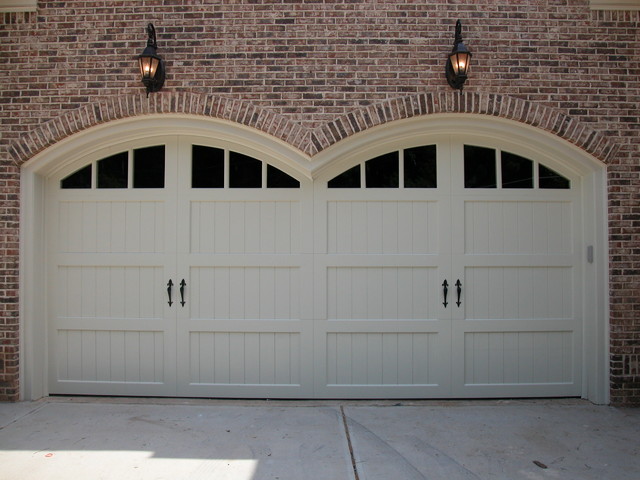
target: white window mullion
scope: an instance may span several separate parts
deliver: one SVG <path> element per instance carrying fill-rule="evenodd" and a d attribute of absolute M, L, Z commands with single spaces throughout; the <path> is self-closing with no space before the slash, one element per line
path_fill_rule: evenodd
<path fill-rule="evenodd" d="M 399 181 L 398 185 L 400 189 L 404 189 L 404 149 L 400 149 L 399 152 L 398 159 L 399 157 L 398 173 L 399 171 Z"/>
<path fill-rule="evenodd" d="M 228 189 L 230 185 L 230 151 L 226 149 L 224 151 L 224 189 Z"/>

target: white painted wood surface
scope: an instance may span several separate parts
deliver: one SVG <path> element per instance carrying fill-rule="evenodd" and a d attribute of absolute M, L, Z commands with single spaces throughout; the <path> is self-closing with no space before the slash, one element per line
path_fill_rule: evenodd
<path fill-rule="evenodd" d="M 225 397 L 354 398 L 416 398 L 580 395 L 582 376 L 581 247 L 579 189 L 575 178 L 572 190 L 465 190 L 462 186 L 460 145 L 438 144 L 438 189 L 327 189 L 326 179 L 301 181 L 301 189 L 190 189 L 190 138 L 167 138 L 165 189 L 133 190 L 59 190 L 59 178 L 52 178 L 48 185 L 50 393 L 64 393 Z M 168 306 L 166 287 L 173 280 L 173 306 Z M 461 306 L 457 306 L 455 281 L 462 281 Z M 185 306 L 180 305 L 180 280 L 185 279 Z M 445 308 L 442 283 L 447 279 L 449 291 Z"/>

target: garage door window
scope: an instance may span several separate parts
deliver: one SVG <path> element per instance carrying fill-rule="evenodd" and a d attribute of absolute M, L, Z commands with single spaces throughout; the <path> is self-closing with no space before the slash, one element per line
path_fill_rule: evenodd
<path fill-rule="evenodd" d="M 157 145 L 118 153 L 101 159 L 96 162 L 96 173 L 95 186 L 99 189 L 130 188 L 164 188 L 165 176 L 165 145 Z M 93 175 L 93 163 L 83 167 L 61 180 L 61 189 L 91 189 L 94 184 Z M 132 179 L 129 178 L 129 171 L 130 159 L 132 159 Z"/>
<path fill-rule="evenodd" d="M 570 189 L 570 181 L 566 178 L 556 172 L 541 164 L 539 166 L 539 184 L 541 189 Z"/>
<path fill-rule="evenodd" d="M 262 188 L 264 184 L 268 188 L 300 188 L 300 182 L 281 170 L 253 157 L 236 152 L 207 146 L 192 145 L 192 188 L 225 188 L 226 184 L 230 188 Z M 228 170 L 228 181 L 225 183 L 225 174 Z M 228 167 L 224 166 L 228 163 Z"/>
<path fill-rule="evenodd" d="M 128 152 L 121 152 L 121 153 L 108 157 L 97 162 L 97 188 L 127 188 L 128 180 Z"/>
<path fill-rule="evenodd" d="M 437 188 L 437 180 L 436 145 L 426 145 L 392 152 L 375 157 L 355 166 L 328 181 L 328 188 L 362 188 L 364 183 L 364 188 Z M 364 169 L 364 182 L 360 176 Z"/>
<path fill-rule="evenodd" d="M 192 188 L 224 188 L 224 159 L 225 153 L 223 149 L 196 145 L 192 145 Z"/>
<path fill-rule="evenodd" d="M 161 145 L 134 150 L 133 161 L 134 159 L 133 176 L 133 188 L 164 188 L 165 176 L 165 146 Z"/>
<path fill-rule="evenodd" d="M 92 169 L 92 165 L 90 164 L 65 177 L 61 182 L 61 189 L 91 189 Z"/>
<path fill-rule="evenodd" d="M 465 188 L 498 188 L 498 184 L 502 189 L 535 189 L 534 166 L 534 161 L 512 153 L 479 146 L 464 145 L 464 182 Z M 538 189 L 570 189 L 570 180 L 542 164 L 538 164 Z"/>

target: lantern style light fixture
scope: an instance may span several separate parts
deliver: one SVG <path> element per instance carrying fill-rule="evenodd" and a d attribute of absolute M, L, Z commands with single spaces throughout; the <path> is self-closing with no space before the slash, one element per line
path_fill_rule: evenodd
<path fill-rule="evenodd" d="M 462 41 L 461 28 L 461 21 L 457 19 L 455 30 L 455 37 L 453 49 L 449 55 L 447 60 L 445 69 L 447 81 L 452 88 L 462 90 L 464 84 L 467 78 L 467 74 L 470 61 L 472 55 Z"/>
<path fill-rule="evenodd" d="M 164 61 L 157 54 L 157 47 L 155 29 L 153 23 L 148 23 L 147 28 L 148 39 L 146 48 L 138 58 L 141 75 L 141 81 L 146 86 L 147 98 L 151 92 L 157 92 L 162 88 L 165 78 L 165 72 Z"/>

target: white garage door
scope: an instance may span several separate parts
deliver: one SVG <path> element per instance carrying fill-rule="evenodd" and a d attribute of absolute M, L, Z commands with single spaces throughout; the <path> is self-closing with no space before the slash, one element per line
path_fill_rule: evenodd
<path fill-rule="evenodd" d="M 287 398 L 475 397 L 581 395 L 581 308 L 578 179 L 557 173 L 546 166 L 490 145 L 437 144 L 412 146 L 389 152 L 312 183 L 259 160 L 261 154 L 245 149 L 222 148 L 199 138 L 178 137 L 137 143 L 93 155 L 85 165 L 72 167 L 50 179 L 48 196 L 50 393 Z"/>

